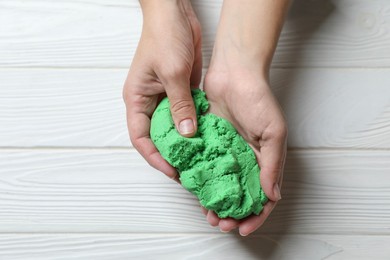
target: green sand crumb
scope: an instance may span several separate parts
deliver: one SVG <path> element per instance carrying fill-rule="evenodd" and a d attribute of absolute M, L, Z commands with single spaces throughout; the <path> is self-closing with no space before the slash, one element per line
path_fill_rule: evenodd
<path fill-rule="evenodd" d="M 262 211 L 264 205 L 268 200 L 260 185 L 260 170 L 254 152 L 243 138 L 237 132 L 231 123 L 222 118 L 207 112 L 209 105 L 204 92 L 200 90 L 191 90 L 197 112 L 198 130 L 195 136 L 191 138 L 182 137 L 177 131 L 171 116 L 168 98 L 163 99 L 156 109 L 152 117 L 150 134 L 152 140 L 164 159 L 177 169 L 180 175 L 180 180 L 183 187 L 198 197 L 202 206 L 213 211 L 221 218 L 231 217 L 237 219 L 241 219 L 253 213 L 257 215 Z"/>

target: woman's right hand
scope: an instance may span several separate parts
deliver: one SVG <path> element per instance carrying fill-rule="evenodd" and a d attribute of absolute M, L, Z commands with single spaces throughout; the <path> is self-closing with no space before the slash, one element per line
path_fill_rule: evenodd
<path fill-rule="evenodd" d="M 199 87 L 202 71 L 201 36 L 200 24 L 193 10 L 189 0 L 145 0 L 141 2 L 143 14 L 143 28 L 141 37 L 124 86 L 123 95 L 126 106 L 128 128 L 132 144 L 151 166 L 164 173 L 171 178 L 177 178 L 177 171 L 163 159 L 150 138 L 150 119 L 158 103 L 164 96 L 168 96 L 171 106 L 171 112 L 176 128 L 181 135 L 188 137 L 194 136 L 197 128 L 196 114 L 191 94 L 191 87 L 195 88 Z"/>

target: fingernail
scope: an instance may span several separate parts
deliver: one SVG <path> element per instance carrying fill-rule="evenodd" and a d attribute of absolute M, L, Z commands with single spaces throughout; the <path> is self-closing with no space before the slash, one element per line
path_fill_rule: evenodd
<path fill-rule="evenodd" d="M 249 234 L 242 233 L 240 229 L 239 232 L 239 234 L 243 237 L 247 236 Z"/>
<path fill-rule="evenodd" d="M 273 189 L 274 197 L 275 195 L 276 201 L 277 201 L 281 199 L 281 195 L 280 188 L 278 183 L 275 183 Z"/>
<path fill-rule="evenodd" d="M 229 231 L 224 230 L 220 229 L 221 232 L 224 233 L 229 233 Z"/>
<path fill-rule="evenodd" d="M 193 133 L 194 129 L 194 124 L 192 120 L 190 119 L 185 119 L 181 121 L 179 125 L 179 130 L 181 134 L 188 134 Z"/>
<path fill-rule="evenodd" d="M 176 180 L 178 176 L 177 172 L 174 176 L 170 177 L 172 180 Z"/>

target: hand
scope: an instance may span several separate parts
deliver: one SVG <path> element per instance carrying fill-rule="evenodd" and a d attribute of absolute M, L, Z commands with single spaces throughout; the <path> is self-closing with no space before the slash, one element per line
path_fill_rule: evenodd
<path fill-rule="evenodd" d="M 282 112 L 269 87 L 268 76 L 270 66 L 286 13 L 290 4 L 291 0 L 266 1 L 248 0 L 242 1 L 224 0 L 211 61 L 205 80 L 204 88 L 210 103 L 210 112 L 214 113 L 229 120 L 250 145 L 254 151 L 261 169 L 260 178 L 261 185 L 269 200 L 259 216 L 253 215 L 239 221 L 232 219 L 219 219 L 214 212 L 203 210 L 207 215 L 207 219 L 211 225 L 220 227 L 221 231 L 227 232 L 238 226 L 241 235 L 248 235 L 262 225 L 273 209 L 280 198 L 280 190 L 286 151 L 287 128 Z"/>
<path fill-rule="evenodd" d="M 163 159 L 149 137 L 150 125 L 150 119 L 159 101 L 167 94 L 170 101 L 172 116 L 178 131 L 184 136 L 190 137 L 196 133 L 197 124 L 195 110 L 191 94 L 190 87 L 198 87 L 200 83 L 202 70 L 201 39 L 201 28 L 189 0 L 176 1 L 154 0 L 140 0 L 144 16 L 143 31 L 124 86 L 123 94 L 126 105 L 128 128 L 131 140 L 134 146 L 151 166 L 161 171 L 171 178 L 177 179 L 177 171 Z"/>
<path fill-rule="evenodd" d="M 252 215 L 240 221 L 229 218 L 220 220 L 215 213 L 203 209 L 209 223 L 214 226 L 219 226 L 222 232 L 227 232 L 238 227 L 241 235 L 248 235 L 261 226 L 269 215 L 280 198 L 280 190 L 286 153 L 287 127 L 281 110 L 269 87 L 267 77 L 253 64 L 257 62 L 249 62 L 241 57 L 236 56 L 230 63 L 229 59 L 223 60 L 213 59 L 205 79 L 204 88 L 210 104 L 210 112 L 229 120 L 250 145 L 254 151 L 261 169 L 260 178 L 261 185 L 269 200 L 260 215 Z"/>

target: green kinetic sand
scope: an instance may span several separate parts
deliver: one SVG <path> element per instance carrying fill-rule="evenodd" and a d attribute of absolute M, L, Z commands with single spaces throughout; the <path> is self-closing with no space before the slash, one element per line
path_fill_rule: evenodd
<path fill-rule="evenodd" d="M 260 170 L 253 151 L 243 138 L 239 135 L 231 123 L 222 118 L 210 113 L 205 114 L 208 109 L 209 105 L 204 92 L 200 90 L 193 90 L 192 93 L 198 117 L 198 130 L 196 135 L 191 138 L 182 137 L 177 131 L 171 116 L 168 98 L 163 99 L 154 112 L 151 123 L 151 138 L 164 159 L 178 170 L 183 187 L 197 196 L 202 206 L 215 212 L 221 218 L 231 217 L 237 219 L 241 219 L 253 213 L 258 215 L 262 210 L 264 205 L 268 200 L 260 185 Z"/>

